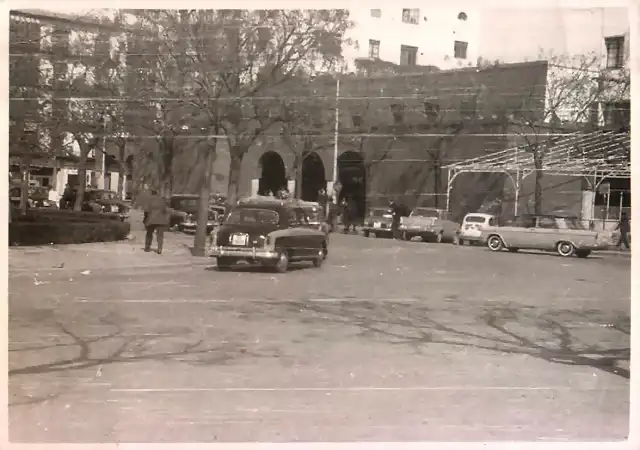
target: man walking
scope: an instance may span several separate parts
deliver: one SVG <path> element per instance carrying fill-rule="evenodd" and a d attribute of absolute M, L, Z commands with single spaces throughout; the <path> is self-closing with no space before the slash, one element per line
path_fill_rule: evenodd
<path fill-rule="evenodd" d="M 144 252 L 150 252 L 154 231 L 156 232 L 157 246 L 157 254 L 162 254 L 164 232 L 169 228 L 170 220 L 172 215 L 179 215 L 186 216 L 186 213 L 177 211 L 170 208 L 167 204 L 164 198 L 161 197 L 156 190 L 152 190 L 151 196 L 147 198 L 144 210 L 144 217 L 143 221 L 146 231 Z"/>
<path fill-rule="evenodd" d="M 621 250 L 623 244 L 628 251 L 630 248 L 630 244 L 628 239 L 628 235 L 630 232 L 630 223 L 627 214 L 623 212 L 621 216 L 620 220 L 616 228 L 616 230 L 620 232 L 620 235 L 616 247 Z"/>

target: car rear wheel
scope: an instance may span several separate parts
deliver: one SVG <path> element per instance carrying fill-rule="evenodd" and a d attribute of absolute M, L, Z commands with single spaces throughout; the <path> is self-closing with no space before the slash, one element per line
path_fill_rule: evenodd
<path fill-rule="evenodd" d="M 556 249 L 558 254 L 563 257 L 569 257 L 574 255 L 575 251 L 575 247 L 570 242 L 562 241 L 557 243 Z"/>
<path fill-rule="evenodd" d="M 586 258 L 590 255 L 591 251 L 589 250 L 577 250 L 576 249 L 575 254 L 578 258 Z"/>
<path fill-rule="evenodd" d="M 284 250 L 280 250 L 278 254 L 278 258 L 276 262 L 274 267 L 277 273 L 284 273 L 288 271 L 289 261 L 289 257 L 288 253 Z"/>
<path fill-rule="evenodd" d="M 500 236 L 496 235 L 490 235 L 487 241 L 487 245 L 490 250 L 495 251 L 500 251 L 504 248 L 504 244 Z"/>
<path fill-rule="evenodd" d="M 366 230 L 364 231 L 363 232 L 364 237 L 368 237 L 370 236 L 370 232 Z"/>
<path fill-rule="evenodd" d="M 443 237 L 443 233 L 441 232 L 436 235 L 436 240 L 435 238 L 436 243 L 442 243 L 444 238 Z"/>

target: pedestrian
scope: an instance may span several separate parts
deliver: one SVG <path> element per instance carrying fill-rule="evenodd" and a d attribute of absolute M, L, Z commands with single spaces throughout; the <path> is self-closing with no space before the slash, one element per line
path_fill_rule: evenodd
<path fill-rule="evenodd" d="M 69 183 L 66 183 L 60 203 L 60 208 L 62 209 L 66 209 L 70 208 L 70 205 L 72 205 L 73 192 L 73 188 L 71 187 Z"/>
<path fill-rule="evenodd" d="M 400 239 L 399 231 L 399 227 L 401 218 L 403 213 L 401 205 L 397 204 L 394 200 L 389 200 L 389 213 L 392 217 L 392 234 L 394 239 Z"/>
<path fill-rule="evenodd" d="M 620 235 L 616 247 L 621 250 L 623 244 L 627 250 L 630 250 L 630 244 L 628 239 L 628 235 L 630 232 L 630 223 L 627 214 L 623 212 L 621 215 L 620 220 L 615 230 L 619 231 Z"/>
<path fill-rule="evenodd" d="M 144 217 L 143 222 L 146 231 L 144 252 L 150 252 L 153 239 L 154 232 L 156 233 L 157 245 L 156 253 L 161 255 L 163 248 L 163 243 L 164 233 L 169 227 L 172 215 L 186 216 L 187 214 L 183 212 L 174 210 L 168 206 L 166 200 L 160 196 L 156 190 L 152 190 L 151 195 L 146 200 L 144 207 Z"/>
<path fill-rule="evenodd" d="M 317 199 L 317 201 L 321 208 L 325 217 L 328 217 L 327 205 L 328 201 L 328 197 L 326 193 L 325 189 L 321 188 L 318 192 Z"/>

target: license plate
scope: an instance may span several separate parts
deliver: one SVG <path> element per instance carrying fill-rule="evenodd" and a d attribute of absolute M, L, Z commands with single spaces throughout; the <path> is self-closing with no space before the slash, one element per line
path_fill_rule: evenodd
<path fill-rule="evenodd" d="M 375 222 L 374 224 L 374 228 L 381 228 L 381 223 L 379 222 Z"/>
<path fill-rule="evenodd" d="M 243 246 L 241 245 L 246 245 L 247 241 L 247 236 L 245 235 L 233 235 L 232 237 L 231 244 L 234 245 Z"/>

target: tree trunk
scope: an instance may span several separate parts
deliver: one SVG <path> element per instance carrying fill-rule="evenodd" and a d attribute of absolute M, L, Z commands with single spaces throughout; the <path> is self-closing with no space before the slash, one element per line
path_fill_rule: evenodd
<path fill-rule="evenodd" d="M 81 150 L 80 155 L 80 159 L 78 163 L 77 169 L 78 173 L 78 184 L 76 192 L 76 197 L 73 209 L 75 211 L 81 211 L 83 202 L 86 184 L 86 169 L 87 157 L 90 149 L 86 143 L 84 144 L 78 140 L 79 145 Z"/>
<path fill-rule="evenodd" d="M 538 215 L 542 213 L 542 200 L 543 202 L 542 193 L 542 183 L 543 173 L 541 169 L 542 167 L 542 158 L 538 157 L 534 157 L 535 168 L 536 168 L 534 176 L 535 176 L 534 197 L 534 214 Z"/>
<path fill-rule="evenodd" d="M 302 167 L 302 162 L 305 157 L 297 153 L 294 156 L 294 164 L 295 184 L 294 197 L 299 200 L 302 196 L 302 182 L 303 178 Z"/>
<path fill-rule="evenodd" d="M 228 186 L 227 199 L 227 206 L 232 207 L 236 205 L 238 199 L 240 187 L 240 180 L 242 161 L 244 154 L 239 147 L 231 147 L 231 158 L 230 162 Z"/>
<path fill-rule="evenodd" d="M 197 217 L 197 225 L 194 243 L 193 256 L 205 256 L 205 249 L 207 234 L 207 223 L 209 219 L 209 203 L 210 199 L 213 169 L 213 164 L 216 158 L 217 144 L 217 137 L 212 145 L 205 148 L 206 153 L 205 163 L 203 178 L 201 181 L 198 212 Z"/>
<path fill-rule="evenodd" d="M 20 166 L 21 180 L 21 188 L 20 207 L 19 207 L 21 216 L 26 214 L 28 202 L 29 192 L 29 163 L 25 162 L 21 162 Z"/>

